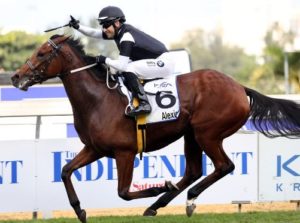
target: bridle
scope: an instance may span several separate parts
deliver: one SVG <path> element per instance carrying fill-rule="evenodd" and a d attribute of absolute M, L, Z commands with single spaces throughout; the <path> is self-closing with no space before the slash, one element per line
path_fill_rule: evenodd
<path fill-rule="evenodd" d="M 58 54 L 59 53 L 62 46 L 59 43 L 58 45 L 53 41 L 50 38 L 47 42 L 53 49 L 51 53 L 44 58 L 43 58 L 34 66 L 30 59 L 27 60 L 26 63 L 32 72 L 33 76 L 29 79 L 35 84 L 36 83 L 41 83 L 47 79 L 43 75 L 52 61 Z M 65 74 L 64 73 L 62 74 L 58 74 L 57 77 L 61 77 Z"/>
<path fill-rule="evenodd" d="M 44 58 L 42 58 L 39 62 L 39 63 L 34 66 L 30 59 L 27 60 L 26 63 L 32 72 L 32 74 L 33 74 L 31 78 L 29 78 L 32 83 L 32 84 L 41 83 L 47 79 L 43 75 L 52 61 L 58 54 L 62 52 L 61 50 L 62 46 L 61 42 L 64 42 L 67 38 L 63 40 L 58 44 L 57 44 L 53 41 L 50 38 L 47 42 L 53 49 L 51 53 Z M 115 89 L 119 86 L 118 85 L 117 81 L 111 76 L 109 72 L 109 68 L 107 66 L 106 75 L 106 83 L 108 88 L 111 89 Z M 55 76 L 62 78 L 68 74 L 70 72 L 63 72 Z M 109 76 L 111 79 L 117 83 L 113 86 L 110 86 L 109 83 Z M 73 60 L 69 58 L 68 58 L 66 59 Z"/>

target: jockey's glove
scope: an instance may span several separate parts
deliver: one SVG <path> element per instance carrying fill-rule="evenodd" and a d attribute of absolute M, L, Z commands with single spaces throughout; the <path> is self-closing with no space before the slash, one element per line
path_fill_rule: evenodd
<path fill-rule="evenodd" d="M 97 64 L 105 64 L 106 57 L 102 55 L 98 55 L 100 56 L 96 56 L 95 59 Z"/>
<path fill-rule="evenodd" d="M 80 21 L 75 19 L 72 15 L 70 15 L 71 21 L 70 19 L 69 26 L 69 27 L 73 27 L 75 29 L 79 29 L 80 24 L 79 26 Z"/>

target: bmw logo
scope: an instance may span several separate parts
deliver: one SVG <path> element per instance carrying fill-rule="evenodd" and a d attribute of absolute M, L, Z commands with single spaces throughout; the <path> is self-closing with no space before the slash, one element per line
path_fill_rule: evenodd
<path fill-rule="evenodd" d="M 157 64 L 159 67 L 163 67 L 164 66 L 164 62 L 160 60 L 158 62 L 157 60 Z"/>

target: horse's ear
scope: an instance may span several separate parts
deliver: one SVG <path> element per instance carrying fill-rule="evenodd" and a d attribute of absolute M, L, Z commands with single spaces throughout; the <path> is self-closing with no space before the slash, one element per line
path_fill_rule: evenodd
<path fill-rule="evenodd" d="M 57 44 L 58 42 L 58 44 L 67 40 L 71 37 L 69 36 L 61 36 L 58 41 Z"/>

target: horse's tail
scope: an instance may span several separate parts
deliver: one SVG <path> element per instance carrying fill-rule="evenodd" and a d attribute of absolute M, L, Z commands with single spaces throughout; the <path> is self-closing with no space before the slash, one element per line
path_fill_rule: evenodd
<path fill-rule="evenodd" d="M 300 104 L 293 101 L 268 97 L 259 93 L 254 90 L 245 87 L 246 94 L 250 97 L 250 120 L 254 127 L 260 132 L 266 136 L 272 138 L 280 136 L 291 138 L 300 138 Z"/>

